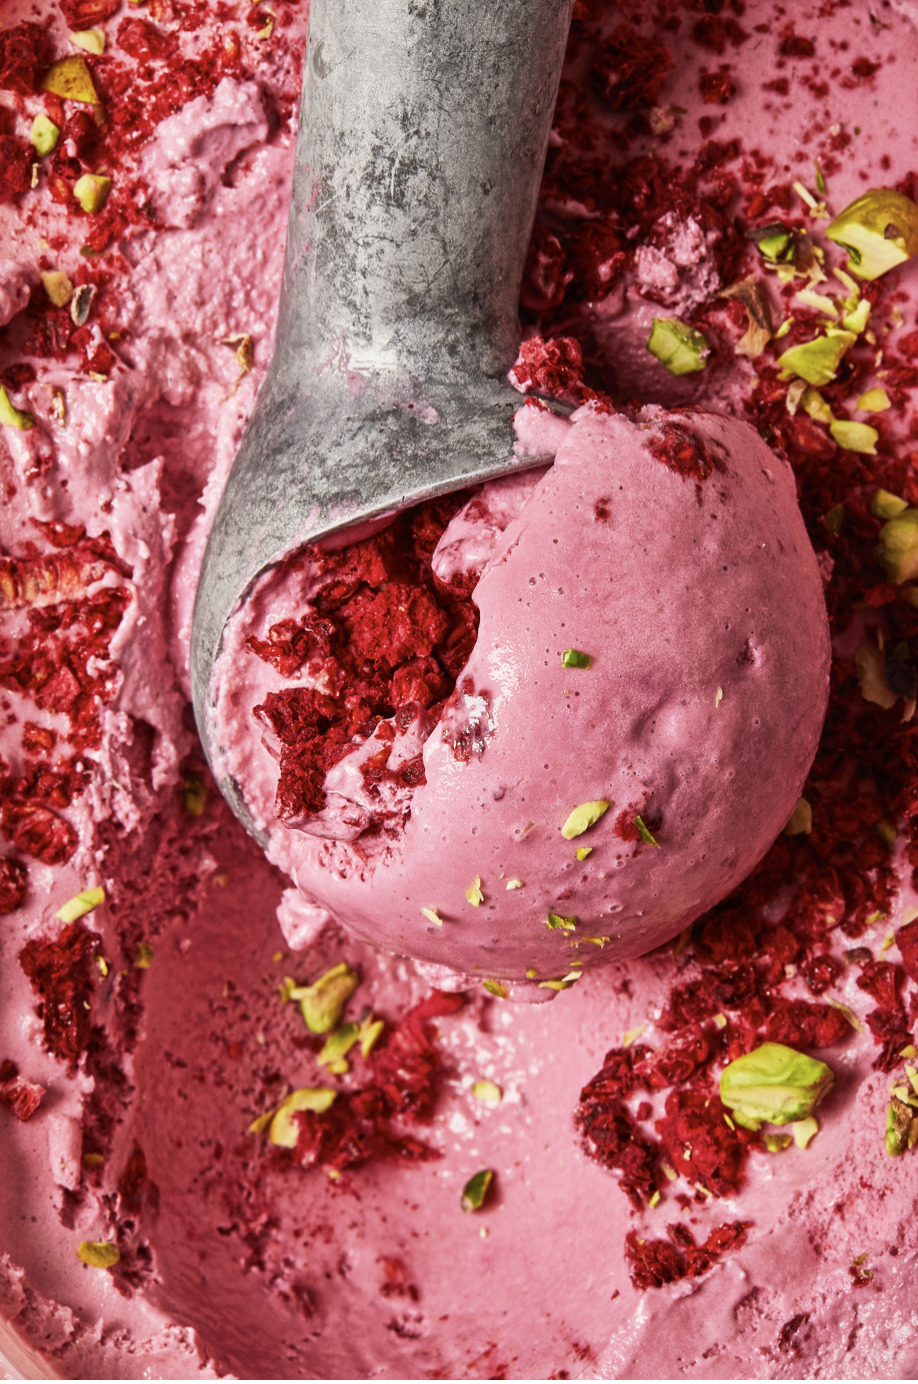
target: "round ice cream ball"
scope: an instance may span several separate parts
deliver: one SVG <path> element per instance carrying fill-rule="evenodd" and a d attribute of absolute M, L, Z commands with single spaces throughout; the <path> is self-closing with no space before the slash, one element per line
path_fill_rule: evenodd
<path fill-rule="evenodd" d="M 553 466 L 539 477 L 506 481 L 458 516 L 442 537 L 433 567 L 485 562 L 473 598 L 481 614 L 477 640 L 439 721 L 421 744 L 417 722 L 395 732 L 393 755 L 423 754 L 424 781 L 410 790 L 397 830 L 363 830 L 361 761 L 374 744 L 337 762 L 326 779 L 329 806 L 304 831 L 270 827 L 271 851 L 295 878 L 304 900 L 298 917 L 333 915 L 349 931 L 384 948 L 476 976 L 558 987 L 584 968 L 642 954 L 664 942 L 729 893 L 762 857 L 793 811 L 817 744 L 828 692 L 829 642 L 821 579 L 797 506 L 793 474 L 747 425 L 719 414 L 645 409 L 635 422 L 590 405 L 565 428 Z M 233 771 L 256 815 L 268 825 L 277 773 L 248 722 L 223 734 L 237 745 Z"/>

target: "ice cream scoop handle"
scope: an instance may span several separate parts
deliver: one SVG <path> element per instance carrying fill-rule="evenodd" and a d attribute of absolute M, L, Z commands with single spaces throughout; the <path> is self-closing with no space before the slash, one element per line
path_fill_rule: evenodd
<path fill-rule="evenodd" d="M 573 0 L 312 0 L 276 362 L 346 362 L 358 371 L 395 369 L 422 378 L 500 375 L 511 366 L 518 348 L 517 301 L 557 90 Z"/>

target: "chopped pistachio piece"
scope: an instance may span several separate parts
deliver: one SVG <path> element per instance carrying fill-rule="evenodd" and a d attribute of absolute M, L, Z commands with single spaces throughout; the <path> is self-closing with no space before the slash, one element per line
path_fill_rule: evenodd
<path fill-rule="evenodd" d="M 184 810 L 190 815 L 197 817 L 203 814 L 207 795 L 205 783 L 199 775 L 190 774 L 183 783 L 182 798 Z"/>
<path fill-rule="evenodd" d="M 702 333 L 675 317 L 667 318 L 655 318 L 647 345 L 648 350 L 674 377 L 704 370 L 710 346 Z"/>
<path fill-rule="evenodd" d="M 340 1075 L 348 1070 L 348 1065 L 345 1060 L 349 1050 L 360 1040 L 360 1026 L 354 1022 L 344 1024 L 328 1037 L 317 1057 L 318 1065 L 326 1066 L 334 1073 Z"/>
<path fill-rule="evenodd" d="M 847 330 L 859 334 L 865 331 L 871 312 L 871 304 L 865 297 L 844 313 L 842 317 L 842 325 Z"/>
<path fill-rule="evenodd" d="M 577 922 L 576 915 L 562 916 L 554 912 L 549 912 L 546 922 L 546 927 L 550 930 L 561 930 L 565 932 L 572 932 L 576 930 Z"/>
<path fill-rule="evenodd" d="M 291 996 L 299 1001 L 303 1017 L 310 1031 L 317 1034 L 329 1033 L 339 1026 L 346 1003 L 358 987 L 359 977 L 344 963 L 338 963 L 308 987 L 296 987 Z"/>
<path fill-rule="evenodd" d="M 150 968 L 154 955 L 152 947 L 146 943 L 139 943 L 136 950 L 133 964 L 136 969 L 146 970 Z"/>
<path fill-rule="evenodd" d="M 880 532 L 878 544 L 874 550 L 874 556 L 884 570 L 888 581 L 897 585 L 918 577 L 918 509 L 906 508 L 886 522 Z"/>
<path fill-rule="evenodd" d="M 112 180 L 106 176 L 98 174 L 85 173 L 77 180 L 73 187 L 73 193 L 83 210 L 89 214 L 95 214 L 103 208 L 110 192 Z"/>
<path fill-rule="evenodd" d="M 275 1112 L 273 1108 L 258 1116 L 252 1121 L 248 1128 L 248 1132 L 254 1134 L 258 1135 L 264 1132 L 270 1124 Z"/>
<path fill-rule="evenodd" d="M 650 844 L 660 849 L 659 843 L 656 840 L 640 816 L 636 816 L 635 820 L 635 824 L 641 838 L 645 843 Z"/>
<path fill-rule="evenodd" d="M 547 988 L 556 991 L 562 991 L 570 988 L 575 982 L 581 978 L 581 972 L 577 971 L 572 971 L 563 977 L 540 982 L 539 988 Z"/>
<path fill-rule="evenodd" d="M 292 1116 L 297 1112 L 308 1111 L 319 1114 L 326 1112 L 332 1106 L 337 1094 L 334 1090 L 327 1088 L 301 1088 L 291 1093 L 280 1105 L 272 1118 L 269 1133 L 269 1139 L 272 1144 L 290 1149 L 296 1148 L 300 1128 Z"/>
<path fill-rule="evenodd" d="M 627 1030 L 623 1035 L 622 1042 L 623 1047 L 630 1047 L 637 1039 L 641 1037 L 646 1030 L 648 1025 L 644 1022 L 631 1029 Z"/>
<path fill-rule="evenodd" d="M 468 1213 L 481 1209 L 485 1202 L 494 1176 L 493 1169 L 483 1169 L 468 1180 L 462 1191 L 461 1198 L 461 1207 L 463 1211 Z"/>
<path fill-rule="evenodd" d="M 812 805 L 802 796 L 798 801 L 791 816 L 784 830 L 784 834 L 788 836 L 803 835 L 808 834 L 812 830 L 813 818 Z"/>
<path fill-rule="evenodd" d="M 583 861 L 592 853 L 593 847 L 579 847 L 576 851 L 576 857 L 578 861 Z"/>
<path fill-rule="evenodd" d="M 362 1055 L 366 1058 L 375 1046 L 385 1028 L 385 1020 L 373 1018 L 371 1013 L 361 1020 L 360 1029 L 360 1045 Z"/>
<path fill-rule="evenodd" d="M 736 1120 L 750 1128 L 756 1128 L 763 1122 L 782 1125 L 807 1119 L 834 1083 L 834 1075 L 827 1065 L 782 1044 L 766 1042 L 727 1065 L 720 1077 L 720 1094 L 723 1104 L 731 1110 Z"/>
<path fill-rule="evenodd" d="M 100 105 L 99 99 L 94 86 L 89 68 L 84 58 L 78 54 L 70 54 L 52 63 L 41 82 L 41 89 L 65 99 L 85 104 Z"/>
<path fill-rule="evenodd" d="M 495 997 L 503 999 L 509 999 L 509 988 L 506 983 L 496 979 L 487 979 L 483 982 L 483 986 L 488 993 Z"/>
<path fill-rule="evenodd" d="M 809 1117 L 792 1123 L 791 1128 L 793 1139 L 798 1148 L 806 1149 L 812 1140 L 818 1132 L 818 1123 L 814 1116 Z"/>
<path fill-rule="evenodd" d="M 908 508 L 908 502 L 886 490 L 881 488 L 874 495 L 871 501 L 870 508 L 871 513 L 874 517 L 886 520 L 894 518 Z"/>
<path fill-rule="evenodd" d="M 829 430 L 831 435 L 838 444 L 846 449 L 867 455 L 876 455 L 876 444 L 879 438 L 879 432 L 869 424 L 846 420 L 837 420 L 830 423 Z"/>
<path fill-rule="evenodd" d="M 506 890 L 511 891 L 519 889 L 523 887 L 523 881 L 520 879 L 515 877 L 508 880 L 506 884 Z"/>
<path fill-rule="evenodd" d="M 439 927 L 443 927 L 443 920 L 436 908 L 421 907 L 420 911 L 422 915 L 435 925 Z"/>
<path fill-rule="evenodd" d="M 562 666 L 566 668 L 576 668 L 587 669 L 591 666 L 592 660 L 591 656 L 578 650 L 568 649 L 562 652 L 561 658 Z"/>
<path fill-rule="evenodd" d="M 566 840 L 570 840 L 582 834 L 597 822 L 605 813 L 612 804 L 610 800 L 596 800 L 581 804 L 572 810 L 561 829 L 561 834 Z"/>
<path fill-rule="evenodd" d="M 756 245 L 759 252 L 766 261 L 771 264 L 785 263 L 794 260 L 796 246 L 793 231 L 788 227 L 780 223 L 772 223 L 749 232 L 749 237 Z"/>
<path fill-rule="evenodd" d="M 854 333 L 844 330 L 829 329 L 824 335 L 790 348 L 777 359 L 779 367 L 790 374 L 796 375 L 815 387 L 823 386 L 834 380 L 841 360 L 856 338 Z"/>
<path fill-rule="evenodd" d="M 826 229 L 826 236 L 848 252 L 848 268 L 861 279 L 874 280 L 918 253 L 918 206 L 903 194 L 890 189 L 874 189 L 863 194 L 842 211 Z"/>
<path fill-rule="evenodd" d="M 33 426 L 34 420 L 29 413 L 15 409 L 4 386 L 0 385 L 0 426 L 13 427 L 21 431 L 27 431 Z"/>
<path fill-rule="evenodd" d="M 61 271 L 46 271 L 41 273 L 41 280 L 47 296 L 56 307 L 63 307 L 69 304 L 73 296 L 74 286 L 68 275 Z"/>
<path fill-rule="evenodd" d="M 102 1242 L 80 1241 L 77 1250 L 77 1256 L 84 1263 L 91 1267 L 98 1268 L 111 1268 L 120 1261 L 120 1253 L 117 1246 L 114 1242 Z"/>
<path fill-rule="evenodd" d="M 468 902 L 472 905 L 477 907 L 480 906 L 484 898 L 481 887 L 481 877 L 477 875 L 470 885 L 465 889 L 465 895 Z"/>
<path fill-rule="evenodd" d="M 483 1079 L 474 1083 L 471 1089 L 474 1097 L 486 1104 L 494 1106 L 499 1105 L 502 1099 L 502 1090 L 497 1084 L 489 1080 Z"/>
<path fill-rule="evenodd" d="M 768 1133 L 763 1136 L 763 1141 L 767 1150 L 773 1153 L 782 1151 L 789 1147 L 793 1141 L 792 1135 L 787 1133 Z"/>
<path fill-rule="evenodd" d="M 891 401 L 885 390 L 881 387 L 877 387 L 868 390 L 861 394 L 857 401 L 856 407 L 861 411 L 870 412 L 880 412 L 888 410 L 891 406 Z"/>
<path fill-rule="evenodd" d="M 98 907 L 105 901 L 105 892 L 103 888 L 97 887 L 82 891 L 67 901 L 55 914 L 55 918 L 65 923 L 71 923 Z"/>
<path fill-rule="evenodd" d="M 827 530 L 832 536 L 837 537 L 841 532 L 844 526 L 846 515 L 844 503 L 840 502 L 834 506 L 827 512 L 823 518 L 823 522 Z"/>
<path fill-rule="evenodd" d="M 611 939 L 609 935 L 591 935 L 583 937 L 579 940 L 585 943 L 597 946 L 603 950 L 605 946 Z"/>
<path fill-rule="evenodd" d="M 57 145 L 60 135 L 60 128 L 42 111 L 34 119 L 30 133 L 30 140 L 38 155 L 42 158 L 53 152 Z"/>
<path fill-rule="evenodd" d="M 101 27 L 74 32 L 70 32 L 69 37 L 71 42 L 77 47 L 95 56 L 99 56 L 105 51 L 105 32 Z"/>
<path fill-rule="evenodd" d="M 918 1144 L 918 1116 L 908 1103 L 894 1096 L 888 1107 L 885 1135 L 885 1152 L 891 1156 L 898 1156 Z"/>

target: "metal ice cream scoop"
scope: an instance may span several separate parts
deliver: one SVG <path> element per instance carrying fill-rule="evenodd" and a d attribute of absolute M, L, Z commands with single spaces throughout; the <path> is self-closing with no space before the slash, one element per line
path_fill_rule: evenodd
<path fill-rule="evenodd" d="M 518 296 L 574 0 L 312 0 L 275 352 L 214 520 L 197 591 L 191 646 L 191 677 L 198 727 L 216 779 L 235 812 L 251 827 L 240 793 L 225 771 L 213 719 L 213 675 L 227 621 L 260 574 L 305 543 L 372 517 L 526 466 L 538 459 L 513 454 L 512 417 L 521 400 L 505 380 L 519 350 Z"/>

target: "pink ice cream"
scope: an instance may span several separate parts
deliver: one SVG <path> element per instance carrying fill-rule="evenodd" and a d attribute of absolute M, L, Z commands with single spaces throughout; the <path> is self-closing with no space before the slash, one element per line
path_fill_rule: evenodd
<path fill-rule="evenodd" d="M 900 583 L 876 561 L 885 506 L 918 508 L 914 434 L 918 324 L 915 262 L 864 288 L 872 311 L 832 381 L 807 400 L 776 365 L 785 346 L 820 332 L 827 308 L 798 294 L 849 297 L 825 219 L 871 186 L 916 191 L 918 136 L 906 116 L 918 81 L 918 27 L 907 3 L 685 6 L 578 5 L 525 292 L 525 335 L 579 340 L 590 385 L 622 406 L 664 403 L 707 439 L 740 425 L 683 411 L 690 400 L 752 422 L 791 463 L 828 603 L 833 638 L 830 712 L 792 824 L 728 899 L 655 954 L 591 971 L 549 1005 L 505 1004 L 482 985 L 453 977 L 465 998 L 430 990 L 429 971 L 343 932 L 245 834 L 208 778 L 189 715 L 186 660 L 191 604 L 208 525 L 271 349 L 306 18 L 302 6 L 7 0 L 0 30 L 0 382 L 33 427 L 0 426 L 0 1161 L 0 1342 L 10 1365 L 31 1378 L 916 1378 L 918 963 L 914 578 Z M 836 1078 L 809 1127 L 732 1128 L 716 1095 L 723 1067 L 767 1039 L 825 1060 Z M 446 577 L 491 561 L 480 588 L 507 576 L 492 558 L 550 496 L 581 433 L 627 427 L 586 409 L 531 494 L 510 483 L 453 518 L 437 562 Z M 614 850 L 642 871 L 661 867 L 676 807 L 662 813 L 658 848 L 614 835 L 622 799 L 604 777 L 564 797 L 543 833 L 587 879 Z M 573 715 L 613 666 L 559 611 L 543 672 Z M 770 664 L 735 664 L 737 653 L 693 670 L 687 714 L 728 729 Z M 431 947 L 487 918 L 495 881 L 472 855 L 448 906 L 439 886 L 451 862 L 435 857 Z M 650 316 L 686 315 L 713 345 L 705 371 L 676 379 L 645 352 Z M 713 508 L 746 451 L 731 446 L 727 469 L 694 486 L 645 453 L 641 479 L 686 508 L 679 534 Z M 767 265 L 744 231 L 783 222 L 825 253 L 825 277 Z M 746 309 L 710 295 L 753 275 L 786 333 L 745 356 Z M 296 997 L 340 966 L 357 983 L 328 1034 L 309 1031 Z M 39 88 L 50 61 L 84 52 L 104 105 L 54 100 Z M 273 1119 L 292 1091 L 334 1091 L 326 1114 L 301 1112 L 297 1148 L 271 1142 Z M 49 299 L 41 273 L 60 273 L 95 290 L 84 327 Z M 764 506 L 793 510 L 785 462 L 749 477 Z M 598 793 L 616 802 L 582 837 L 560 837 L 566 812 Z M 637 607 L 650 661 L 659 570 L 642 558 Z M 609 954 L 539 920 L 537 932 L 566 962 Z M 107 168 L 113 185 L 102 213 L 82 213 L 71 186 Z M 875 430 L 875 454 L 839 445 L 825 410 Z M 348 859 L 368 831 L 345 843 L 277 828 L 277 838 Z M 56 153 L 37 158 L 29 132 L 43 110 L 64 132 Z M 500 725 L 479 759 L 443 758 L 449 775 L 485 773 Z M 485 1170 L 495 1174 L 481 1207 L 463 1212 L 463 1189 Z M 105 31 L 102 57 L 69 41 L 81 24 Z M 758 792 L 740 806 L 730 844 L 742 850 Z M 560 669 L 559 651 L 581 647 L 592 667 Z M 475 660 L 492 646 L 483 608 Z M 773 552 L 744 551 L 781 577 Z M 802 700 L 799 660 L 785 696 Z M 716 572 L 689 612 L 718 593 Z M 728 545 L 751 517 L 738 508 Z M 480 875 L 483 903 L 464 897 Z M 526 907 L 524 887 L 500 898 Z"/>
<path fill-rule="evenodd" d="M 218 742 L 228 747 L 226 766 L 270 841 L 270 855 L 296 879 L 307 909 L 325 910 L 361 940 L 463 972 L 517 981 L 559 982 L 572 970 L 642 954 L 672 937 L 747 875 L 791 816 L 816 747 L 828 689 L 828 636 L 819 571 L 797 507 L 793 475 L 748 426 L 722 416 L 645 410 L 634 422 L 588 404 L 567 425 L 553 419 L 548 430 L 561 439 L 549 472 L 486 486 L 446 528 L 431 561 L 440 582 L 479 576 L 471 597 L 481 616 L 477 640 L 441 716 L 409 698 L 368 736 L 357 736 L 324 778 L 325 805 L 284 829 L 273 816 L 279 748 L 273 727 L 256 724 L 251 709 L 282 686 L 328 688 L 328 666 L 317 649 L 292 684 L 253 653 L 246 640 L 267 641 L 280 616 L 304 616 L 306 573 L 268 578 L 234 623 L 217 676 L 222 696 Z M 389 747 L 388 771 L 423 756 L 423 779 L 415 788 L 367 777 L 361 769 Z M 539 426 L 541 410 L 522 409 L 520 429 Z M 587 667 L 565 667 L 565 650 L 586 655 Z M 301 941 L 302 912 L 287 930 L 292 946 Z M 596 804 L 581 820 L 567 820 L 584 804 Z"/>

